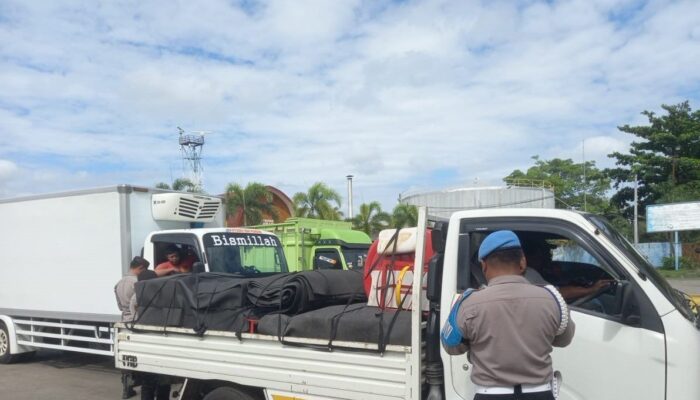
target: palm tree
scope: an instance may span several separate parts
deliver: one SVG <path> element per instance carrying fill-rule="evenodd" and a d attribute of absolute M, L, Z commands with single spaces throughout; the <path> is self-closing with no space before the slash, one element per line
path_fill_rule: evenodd
<path fill-rule="evenodd" d="M 396 228 L 413 227 L 417 226 L 418 214 L 418 208 L 414 205 L 400 203 L 393 209 L 392 216 L 392 226 Z"/>
<path fill-rule="evenodd" d="M 354 228 L 365 232 L 371 237 L 375 237 L 382 229 L 389 227 L 391 220 L 391 216 L 387 213 L 382 211 L 379 202 L 373 201 L 368 204 L 364 203 L 360 205 L 359 212 L 352 220 L 353 226 Z"/>
<path fill-rule="evenodd" d="M 226 206 L 229 214 L 234 214 L 243 209 L 243 222 L 244 226 L 251 225 L 258 225 L 262 223 L 263 213 L 266 213 L 276 220 L 278 216 L 277 210 L 273 206 L 273 196 L 264 184 L 254 182 L 249 182 L 245 188 L 236 183 L 231 183 L 227 186 L 226 193 Z"/>
<path fill-rule="evenodd" d="M 293 196 L 294 210 L 295 216 L 331 220 L 340 220 L 342 216 L 340 209 L 341 197 L 336 191 L 321 182 L 315 182 L 309 189 L 307 193 L 299 192 Z"/>

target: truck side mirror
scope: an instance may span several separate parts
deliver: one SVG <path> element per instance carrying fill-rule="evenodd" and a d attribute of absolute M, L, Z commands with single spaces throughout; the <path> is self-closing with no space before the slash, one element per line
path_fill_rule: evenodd
<path fill-rule="evenodd" d="M 205 268 L 203 263 L 201 262 L 195 262 L 192 267 L 192 273 L 196 274 L 205 272 Z"/>
<path fill-rule="evenodd" d="M 447 230 L 447 223 L 443 222 L 436 223 L 432 233 L 431 238 L 432 243 L 431 243 L 433 250 L 437 253 L 444 253 L 445 249 L 446 236 Z"/>
<path fill-rule="evenodd" d="M 439 304 L 440 300 L 441 288 L 442 280 L 443 254 L 437 253 L 430 259 L 429 264 L 427 281 L 427 298 L 432 302 Z"/>

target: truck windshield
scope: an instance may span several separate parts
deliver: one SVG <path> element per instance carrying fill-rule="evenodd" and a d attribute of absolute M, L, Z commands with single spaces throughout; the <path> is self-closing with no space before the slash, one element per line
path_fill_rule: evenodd
<path fill-rule="evenodd" d="M 246 233 L 220 232 L 204 234 L 203 241 L 209 267 L 209 271 L 239 274 L 276 273 L 289 271 L 279 239 L 273 235 L 257 233 Z"/>
<path fill-rule="evenodd" d="M 342 247 L 342 252 L 348 269 L 362 269 L 363 270 L 369 247 L 368 245 L 367 248 L 352 248 Z"/>
<path fill-rule="evenodd" d="M 681 292 L 673 288 L 656 270 L 642 254 L 623 236 L 614 228 L 610 224 L 605 218 L 596 215 L 588 214 L 585 216 L 632 261 L 639 269 L 679 311 L 685 317 L 691 321 L 695 321 L 695 315 L 690 307 L 685 295 Z"/>

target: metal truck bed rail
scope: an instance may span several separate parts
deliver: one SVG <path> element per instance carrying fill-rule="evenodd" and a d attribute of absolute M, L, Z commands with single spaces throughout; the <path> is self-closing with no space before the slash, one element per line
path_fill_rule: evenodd
<path fill-rule="evenodd" d="M 137 332 L 117 326 L 116 364 L 118 368 L 205 380 L 220 380 L 269 389 L 342 399 L 362 400 L 371 399 L 381 400 L 418 398 L 411 387 L 412 372 L 411 359 L 411 347 L 401 346 L 389 346 L 383 355 L 365 351 L 377 347 L 373 344 L 345 342 L 336 345 L 353 348 L 359 351 L 339 350 L 329 351 L 281 344 L 276 337 L 256 334 L 243 334 L 242 342 L 230 332 L 209 332 L 202 337 L 194 336 L 189 329 L 169 328 L 164 333 L 163 328 L 137 326 Z M 319 346 L 328 345 L 326 340 L 295 338 L 285 338 L 298 343 Z"/>

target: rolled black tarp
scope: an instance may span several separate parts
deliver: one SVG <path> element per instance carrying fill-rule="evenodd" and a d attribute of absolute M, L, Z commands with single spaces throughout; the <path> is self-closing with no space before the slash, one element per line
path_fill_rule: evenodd
<path fill-rule="evenodd" d="M 250 302 L 256 309 L 271 310 L 287 314 L 296 314 L 330 305 L 367 301 L 363 286 L 363 277 L 361 271 L 347 270 L 316 270 L 290 274 L 280 274 L 261 279 L 254 279 L 249 282 L 247 295 Z"/>
<path fill-rule="evenodd" d="M 339 341 L 370 343 L 377 343 L 380 347 L 380 351 L 386 344 L 411 346 L 411 312 L 392 309 L 382 309 L 361 304 L 331 306 L 307 312 L 294 316 L 270 314 L 263 316 L 257 324 L 257 333 L 285 337 L 293 337 L 323 339 L 329 341 L 329 347 L 335 347 L 332 342 Z"/>
<path fill-rule="evenodd" d="M 207 330 L 224 330 L 240 332 L 247 329 L 248 319 L 257 319 L 270 312 L 296 314 L 335 304 L 347 304 L 366 301 L 361 273 L 357 271 L 319 270 L 261 276 L 247 276 L 218 273 L 183 274 L 138 282 L 135 287 L 137 306 L 137 324 L 191 328 L 200 334 Z"/>

